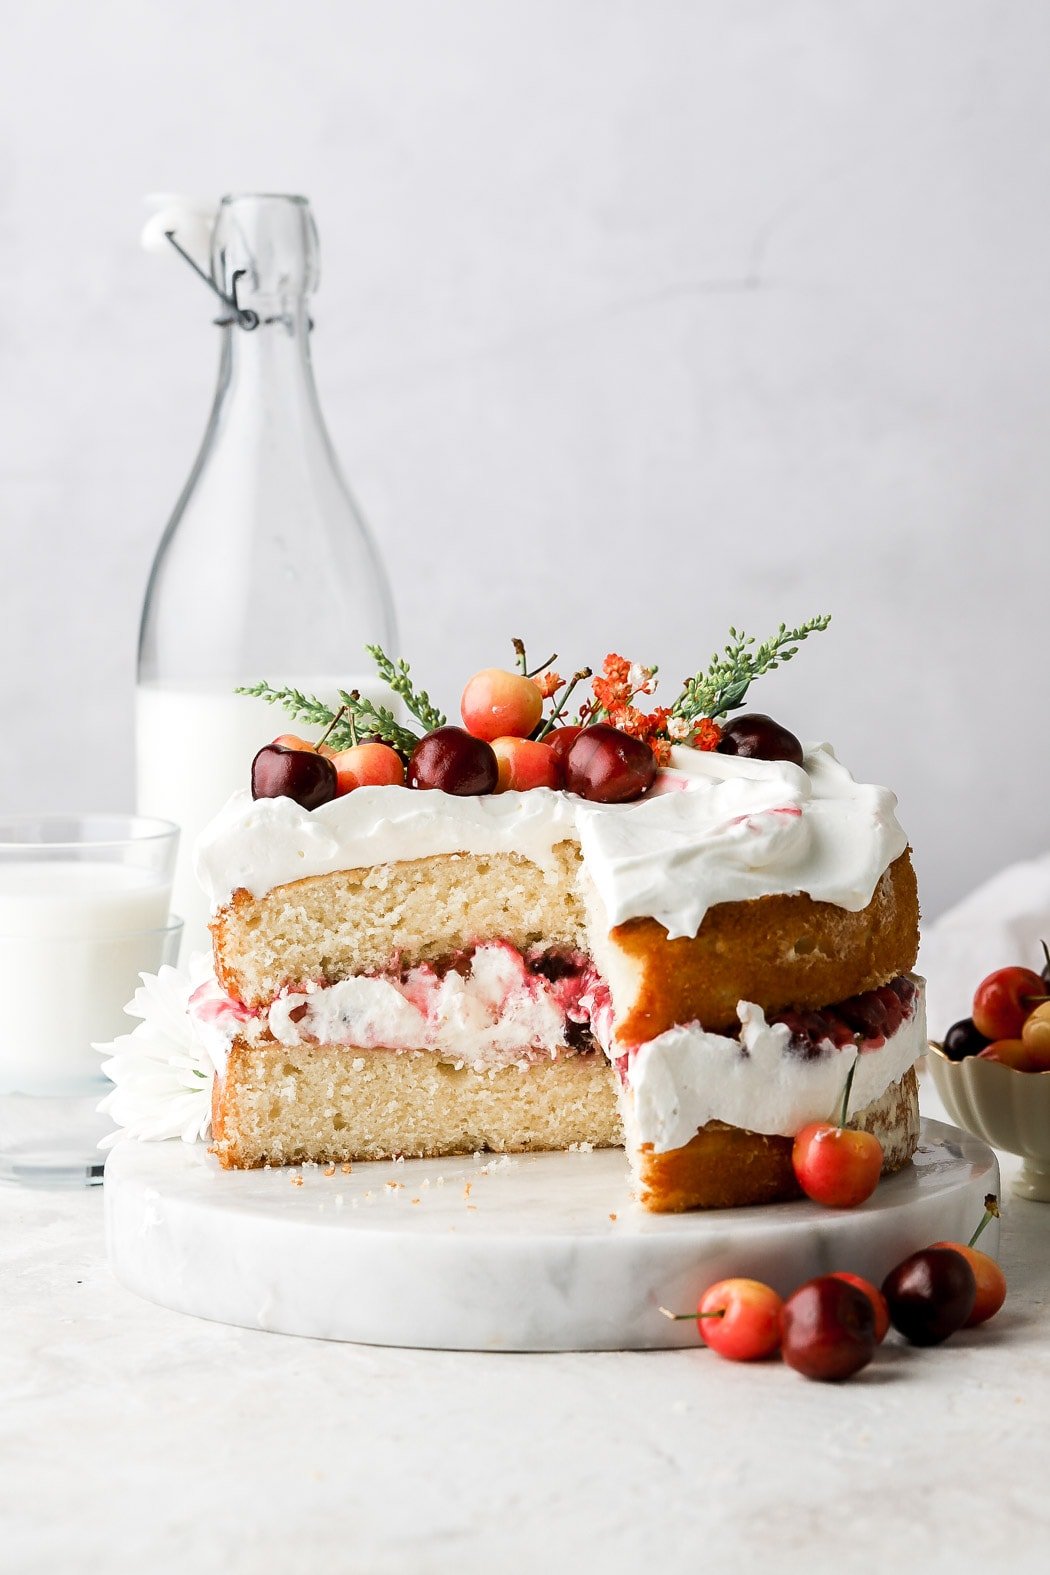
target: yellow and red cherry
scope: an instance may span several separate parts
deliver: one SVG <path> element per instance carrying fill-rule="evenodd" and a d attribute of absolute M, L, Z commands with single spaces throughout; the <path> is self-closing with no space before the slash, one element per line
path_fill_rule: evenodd
<path fill-rule="evenodd" d="M 867 1296 L 871 1304 L 875 1320 L 875 1338 L 877 1344 L 881 1344 L 890 1328 L 889 1311 L 884 1297 L 878 1287 L 865 1278 L 847 1271 L 835 1271 L 831 1276 L 853 1286 Z"/>
<path fill-rule="evenodd" d="M 1048 990 L 1041 976 L 1028 968 L 1010 966 L 995 970 L 979 984 L 974 997 L 972 1019 L 978 1031 L 990 1041 L 1010 1040 L 1020 1038 L 1024 1023 L 1035 1007 L 1046 998 Z"/>
<path fill-rule="evenodd" d="M 795 735 L 767 715 L 760 713 L 745 713 L 723 724 L 719 741 L 716 746 L 718 752 L 769 761 L 786 760 L 802 767 L 804 755 L 801 743 Z"/>
<path fill-rule="evenodd" d="M 493 668 L 476 673 L 467 683 L 461 699 L 461 715 L 468 732 L 477 738 L 490 742 L 502 737 L 528 737 L 538 725 L 542 716 L 543 700 L 536 682 L 522 674 Z"/>
<path fill-rule="evenodd" d="M 889 1273 L 882 1286 L 894 1327 L 912 1344 L 923 1346 L 937 1345 L 968 1323 L 975 1307 L 977 1288 L 976 1275 L 966 1257 L 952 1247 L 931 1247 L 912 1254 Z"/>
<path fill-rule="evenodd" d="M 762 1360 L 776 1353 L 780 1345 L 781 1298 L 772 1288 L 760 1282 L 745 1278 L 733 1278 L 716 1283 L 701 1295 L 696 1316 L 701 1338 L 710 1348 L 727 1359 L 738 1361 Z"/>
<path fill-rule="evenodd" d="M 485 795 L 495 792 L 499 778 L 497 757 L 489 743 L 454 725 L 446 725 L 424 736 L 414 748 L 408 765 L 408 784 L 411 788 L 438 790 L 457 796 Z"/>
<path fill-rule="evenodd" d="M 799 1287 L 785 1302 L 781 1318 L 783 1359 L 788 1365 L 808 1378 L 821 1381 L 840 1381 L 859 1371 L 871 1361 L 877 1345 L 876 1315 L 871 1299 L 864 1291 L 843 1276 L 829 1274 L 812 1280 Z"/>
<path fill-rule="evenodd" d="M 511 791 L 527 791 L 538 787 L 557 788 L 562 787 L 564 774 L 561 761 L 546 742 L 516 737 L 494 739 L 491 746 L 496 756 L 499 774 L 497 792 Z"/>
<path fill-rule="evenodd" d="M 995 1040 L 978 1053 L 977 1058 L 998 1063 L 1020 1072 L 1031 1072 L 1037 1070 L 1034 1064 L 1027 1045 L 1021 1038 Z"/>
<path fill-rule="evenodd" d="M 1025 1022 L 1023 1026 L 1021 1038 L 1027 1052 L 1031 1070 L 1039 1071 L 1050 1071 L 1050 1001 L 1037 1006 Z"/>
<path fill-rule="evenodd" d="M 941 1047 L 944 1054 L 950 1060 L 959 1061 L 978 1054 L 990 1043 L 989 1039 L 978 1031 L 970 1017 L 954 1023 L 947 1031 Z"/>
<path fill-rule="evenodd" d="M 314 743 L 297 735 L 289 734 L 283 734 L 277 736 L 272 742 L 276 745 L 295 750 L 310 752 L 320 752 Z"/>
<path fill-rule="evenodd" d="M 337 795 L 342 796 L 358 787 L 371 786 L 405 785 L 405 768 L 401 756 L 390 746 L 377 740 L 355 744 L 330 756 L 337 773 Z"/>
<path fill-rule="evenodd" d="M 805 1195 L 826 1207 L 847 1208 L 858 1206 L 871 1196 L 879 1182 L 884 1157 L 881 1143 L 873 1134 L 825 1122 L 807 1124 L 795 1137 L 792 1152 L 792 1163 L 797 1180 Z"/>
<path fill-rule="evenodd" d="M 337 772 L 331 761 L 312 750 L 304 750 L 271 743 L 259 750 L 252 763 L 251 782 L 253 799 L 288 797 L 310 811 L 334 799 L 337 794 Z"/>
<path fill-rule="evenodd" d="M 550 747 L 563 765 L 569 749 L 575 740 L 583 730 L 581 725 L 564 725 L 553 728 L 544 735 L 543 742 Z"/>
<path fill-rule="evenodd" d="M 582 729 L 570 745 L 565 757 L 565 785 L 568 790 L 587 800 L 604 803 L 628 802 L 641 797 L 651 785 L 657 770 L 655 757 L 647 744 L 608 724 L 600 723 Z"/>

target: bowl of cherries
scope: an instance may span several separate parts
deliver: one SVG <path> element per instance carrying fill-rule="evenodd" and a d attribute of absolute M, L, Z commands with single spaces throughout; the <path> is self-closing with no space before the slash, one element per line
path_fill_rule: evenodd
<path fill-rule="evenodd" d="M 927 1060 L 935 1086 L 953 1121 L 998 1148 L 1019 1156 L 1025 1161 L 1013 1188 L 1018 1195 L 1032 1200 L 1050 1202 L 1050 1075 L 1050 983 L 1050 957 L 1049 953 L 1041 973 L 1023 966 L 1007 966 L 990 973 L 976 988 L 971 1015 L 952 1025 L 942 1043 L 932 1043 Z"/>

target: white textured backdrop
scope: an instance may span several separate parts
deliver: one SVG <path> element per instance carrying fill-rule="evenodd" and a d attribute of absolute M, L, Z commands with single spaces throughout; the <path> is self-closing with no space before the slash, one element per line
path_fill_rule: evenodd
<path fill-rule="evenodd" d="M 179 266 L 137 251 L 142 192 L 301 189 L 313 198 L 323 243 L 314 355 L 329 426 L 392 572 L 405 652 L 450 702 L 470 670 L 503 659 L 514 632 L 574 663 L 614 647 L 678 677 L 705 660 L 731 621 L 759 631 L 827 608 L 834 627 L 754 696 L 801 734 L 830 737 L 856 771 L 898 788 L 932 913 L 1000 862 L 1050 844 L 1046 622 L 1050 495 L 1050 9 L 1043 0 L 501 0 L 334 0 L 35 4 L 8 8 L 0 73 L 0 175 L 2 615 L 0 619 L 0 808 L 130 801 L 132 676 L 138 612 L 150 558 L 203 432 L 218 352 L 205 293 Z"/>

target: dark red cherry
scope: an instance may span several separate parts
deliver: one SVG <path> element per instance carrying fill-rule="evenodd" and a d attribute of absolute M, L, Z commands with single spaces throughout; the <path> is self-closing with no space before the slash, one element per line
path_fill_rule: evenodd
<path fill-rule="evenodd" d="M 251 782 L 253 799 L 283 797 L 291 798 L 308 811 L 331 801 L 337 796 L 338 774 L 331 760 L 311 750 L 297 749 L 274 743 L 261 748 L 252 762 Z"/>
<path fill-rule="evenodd" d="M 569 750 L 583 729 L 578 725 L 565 725 L 552 728 L 545 736 L 543 741 L 549 745 L 563 766 Z"/>
<path fill-rule="evenodd" d="M 892 1270 L 882 1285 L 892 1323 L 913 1345 L 926 1346 L 940 1343 L 964 1326 L 972 1311 L 976 1300 L 976 1278 L 970 1264 L 962 1254 L 949 1248 L 930 1247 L 913 1254 Z"/>
<path fill-rule="evenodd" d="M 972 1018 L 967 1018 L 957 1022 L 951 1026 L 945 1035 L 942 1047 L 945 1055 L 953 1061 L 959 1061 L 977 1054 L 987 1046 L 991 1041 L 976 1028 Z"/>
<path fill-rule="evenodd" d="M 795 735 L 767 715 L 759 713 L 746 713 L 724 724 L 717 750 L 722 753 L 770 761 L 786 760 L 800 766 L 804 763 L 802 744 Z"/>
<path fill-rule="evenodd" d="M 485 795 L 495 791 L 499 776 L 497 756 L 489 743 L 454 725 L 446 725 L 428 734 L 416 745 L 409 760 L 408 781 L 410 787 L 420 789 L 436 789 L 458 796 Z"/>
<path fill-rule="evenodd" d="M 567 790 L 591 801 L 605 803 L 619 803 L 637 799 L 648 790 L 656 773 L 655 757 L 647 744 L 610 725 L 601 723 L 582 729 L 570 745 L 565 757 L 565 782 Z"/>
<path fill-rule="evenodd" d="M 782 1354 L 785 1362 L 808 1378 L 826 1381 L 846 1379 L 869 1363 L 876 1349 L 876 1317 L 871 1299 L 856 1286 L 833 1275 L 825 1275 L 805 1283 L 785 1302 L 782 1312 Z"/>

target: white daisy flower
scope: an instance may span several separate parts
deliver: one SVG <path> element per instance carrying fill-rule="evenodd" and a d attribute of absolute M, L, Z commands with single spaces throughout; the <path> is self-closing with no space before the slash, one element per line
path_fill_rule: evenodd
<path fill-rule="evenodd" d="M 193 959 L 189 971 L 164 965 L 157 975 L 142 973 L 142 983 L 124 1011 L 142 1021 L 130 1032 L 95 1048 L 109 1057 L 101 1068 L 116 1085 L 97 1108 L 110 1116 L 121 1130 L 108 1136 L 100 1146 L 109 1147 L 122 1136 L 154 1141 L 178 1137 L 188 1144 L 210 1136 L 211 1096 L 216 1068 L 195 1021 L 188 1011 L 190 998 L 202 983 L 200 963 Z"/>

